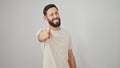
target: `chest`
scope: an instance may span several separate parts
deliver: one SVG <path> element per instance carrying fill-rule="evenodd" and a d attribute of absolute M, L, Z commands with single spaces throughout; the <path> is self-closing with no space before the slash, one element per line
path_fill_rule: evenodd
<path fill-rule="evenodd" d="M 53 31 L 52 36 L 52 37 L 49 42 L 50 44 L 51 45 L 55 47 L 57 47 L 63 49 L 68 49 L 69 43 L 69 35 L 68 34 L 63 32 L 55 33 Z"/>

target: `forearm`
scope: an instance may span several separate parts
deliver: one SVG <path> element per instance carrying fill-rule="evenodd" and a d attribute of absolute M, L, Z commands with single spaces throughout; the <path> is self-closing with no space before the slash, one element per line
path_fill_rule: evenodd
<path fill-rule="evenodd" d="M 70 57 L 72 58 L 67 62 L 69 62 L 70 68 L 76 68 L 76 64 L 75 59 L 74 57 Z"/>
<path fill-rule="evenodd" d="M 70 68 L 76 68 L 76 63 L 75 58 L 72 52 L 72 51 L 73 50 L 69 51 L 69 58 L 68 63 L 69 61 Z"/>

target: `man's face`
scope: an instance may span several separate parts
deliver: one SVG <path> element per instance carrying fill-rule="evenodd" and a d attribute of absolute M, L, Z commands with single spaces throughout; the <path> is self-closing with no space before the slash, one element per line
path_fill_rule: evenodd
<path fill-rule="evenodd" d="M 53 8 L 48 9 L 46 16 L 48 22 L 51 26 L 55 27 L 59 27 L 61 24 L 60 16 L 59 15 L 58 11 L 55 7 L 51 7 Z"/>

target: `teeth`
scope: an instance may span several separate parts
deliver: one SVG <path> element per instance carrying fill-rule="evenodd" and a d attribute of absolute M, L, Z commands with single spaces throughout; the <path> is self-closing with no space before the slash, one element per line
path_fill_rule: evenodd
<path fill-rule="evenodd" d="M 58 19 L 53 20 L 56 21 L 58 21 Z"/>
<path fill-rule="evenodd" d="M 53 20 L 57 20 L 59 19 L 55 19 Z"/>

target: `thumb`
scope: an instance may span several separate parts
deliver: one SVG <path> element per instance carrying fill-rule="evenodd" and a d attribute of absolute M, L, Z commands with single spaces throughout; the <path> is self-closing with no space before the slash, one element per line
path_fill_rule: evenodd
<path fill-rule="evenodd" d="M 50 28 L 47 28 L 47 33 L 50 34 Z"/>
<path fill-rule="evenodd" d="M 50 31 L 50 28 L 47 28 L 48 39 L 49 37 L 50 39 L 50 33 L 51 35 Z"/>

